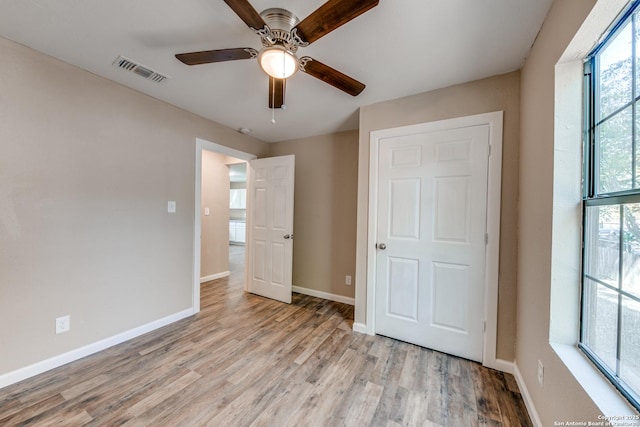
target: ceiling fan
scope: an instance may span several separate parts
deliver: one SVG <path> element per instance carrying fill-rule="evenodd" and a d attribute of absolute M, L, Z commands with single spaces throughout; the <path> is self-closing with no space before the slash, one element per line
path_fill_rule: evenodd
<path fill-rule="evenodd" d="M 379 0 L 329 0 L 301 21 L 290 11 L 279 8 L 271 8 L 258 13 L 247 0 L 223 0 L 261 39 L 263 47 L 260 51 L 249 47 L 214 50 L 175 54 L 176 58 L 187 65 L 195 65 L 235 60 L 257 58 L 260 66 L 269 76 L 269 109 L 282 108 L 284 104 L 286 80 L 299 70 L 323 81 L 353 96 L 360 94 L 365 88 L 364 84 L 308 56 L 297 57 L 296 53 L 299 47 L 305 47 L 344 24 L 378 5 Z"/>

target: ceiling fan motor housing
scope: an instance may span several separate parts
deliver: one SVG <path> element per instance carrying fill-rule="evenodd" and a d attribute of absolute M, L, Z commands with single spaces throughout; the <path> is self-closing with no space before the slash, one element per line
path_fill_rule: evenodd
<path fill-rule="evenodd" d="M 271 40 L 262 36 L 262 42 L 263 46 L 268 47 L 274 44 L 282 45 L 292 52 L 296 52 L 298 48 L 298 44 L 293 40 L 291 31 L 300 21 L 296 15 L 286 9 L 278 8 L 270 8 L 261 12 L 260 15 L 263 19 L 270 30 Z"/>

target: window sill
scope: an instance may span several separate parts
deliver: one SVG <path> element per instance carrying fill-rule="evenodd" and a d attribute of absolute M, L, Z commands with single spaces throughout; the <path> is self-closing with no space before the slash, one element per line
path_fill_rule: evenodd
<path fill-rule="evenodd" d="M 552 348 L 566 366 L 583 389 L 596 405 L 605 417 L 614 416 L 637 415 L 637 413 L 624 397 L 620 394 L 604 375 L 597 369 L 579 349 L 574 346 L 565 344 L 551 343 Z"/>

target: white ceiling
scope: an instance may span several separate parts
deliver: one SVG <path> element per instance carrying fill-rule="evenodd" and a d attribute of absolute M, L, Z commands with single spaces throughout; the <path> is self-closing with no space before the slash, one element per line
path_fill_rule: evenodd
<path fill-rule="evenodd" d="M 249 128 L 253 137 L 272 142 L 358 128 L 358 107 L 516 70 L 521 67 L 553 0 L 381 0 L 378 6 L 299 51 L 300 56 L 310 56 L 366 84 L 366 89 L 357 97 L 352 97 L 304 73 L 298 73 L 287 82 L 286 111 L 275 110 L 276 124 L 271 124 L 271 111 L 267 106 L 268 79 L 253 59 L 188 67 L 174 58 L 175 53 L 241 47 L 261 48 L 260 40 L 222 0 L 100 0 L 0 0 L 0 35 L 234 129 Z M 250 0 L 257 12 L 272 7 L 286 7 L 302 19 L 321 5 L 324 0 Z M 111 65 L 120 54 L 171 77 L 160 85 Z"/>

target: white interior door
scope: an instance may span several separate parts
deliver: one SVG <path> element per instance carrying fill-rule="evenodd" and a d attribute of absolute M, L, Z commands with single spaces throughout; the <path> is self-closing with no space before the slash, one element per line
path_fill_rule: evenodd
<path fill-rule="evenodd" d="M 248 291 L 260 295 L 287 303 L 291 303 L 292 285 L 293 219 L 295 156 L 285 156 L 250 160 L 247 187 L 248 192 L 247 197 L 247 241 L 246 246 L 247 256 L 246 282 Z"/>
<path fill-rule="evenodd" d="M 380 139 L 379 143 L 375 312 L 375 329 L 376 333 L 481 362 L 483 353 L 485 271 L 485 248 L 489 130 L 488 124 Z"/>

